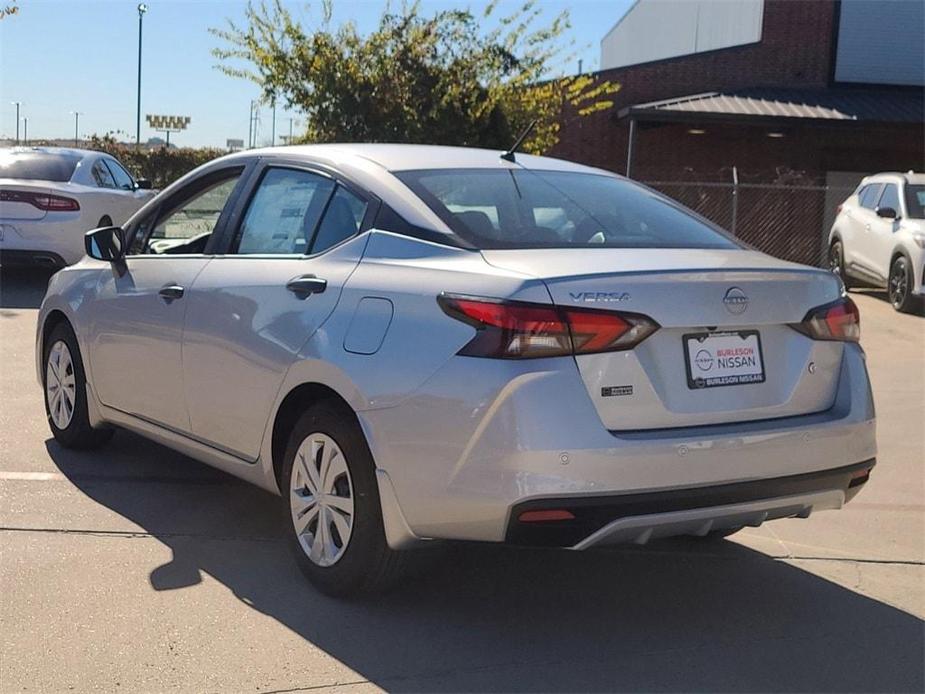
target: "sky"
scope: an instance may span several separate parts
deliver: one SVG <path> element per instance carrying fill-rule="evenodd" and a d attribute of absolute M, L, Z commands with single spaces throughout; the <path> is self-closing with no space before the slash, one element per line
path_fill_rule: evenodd
<path fill-rule="evenodd" d="M 76 111 L 80 137 L 114 132 L 118 140 L 133 141 L 135 132 L 138 23 L 137 0 L 19 0 L 19 14 L 0 20 L 0 139 L 15 137 L 16 107 L 10 102 L 21 101 L 20 116 L 27 118 L 29 139 L 74 137 Z M 214 68 L 216 61 L 209 51 L 220 43 L 207 29 L 223 26 L 227 18 L 240 21 L 244 16 L 245 0 L 146 0 L 149 10 L 144 16 L 142 63 L 142 141 L 157 135 L 144 121 L 145 114 L 190 116 L 188 130 L 171 135 L 171 142 L 181 146 L 225 146 L 228 138 L 247 140 L 249 103 L 260 95 L 254 83 L 226 76 Z M 576 72 L 579 57 L 586 72 L 599 66 L 600 40 L 630 6 L 633 0 L 538 0 L 549 21 L 563 9 L 569 8 L 572 26 L 562 43 L 574 41 L 575 63 L 565 71 Z M 334 23 L 353 21 L 362 34 L 375 28 L 386 0 L 335 0 Z M 421 10 L 426 15 L 442 9 L 467 8 L 480 15 L 486 1 L 457 2 L 422 0 Z M 276 137 L 288 135 L 291 117 L 298 133 L 300 114 L 287 112 L 280 104 L 276 116 Z M 260 112 L 258 144 L 269 144 L 271 137 L 271 109 L 265 105 Z M 301 1 L 284 3 L 311 25 L 320 15 Z M 501 0 L 499 12 L 511 11 L 521 5 L 521 0 Z"/>

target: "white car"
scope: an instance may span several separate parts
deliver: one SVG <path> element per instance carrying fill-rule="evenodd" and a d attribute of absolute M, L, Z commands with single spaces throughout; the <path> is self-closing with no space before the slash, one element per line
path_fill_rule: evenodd
<path fill-rule="evenodd" d="M 887 289 L 890 301 L 896 310 L 907 312 L 914 310 L 925 294 L 923 279 L 925 272 L 925 173 L 881 173 L 864 178 L 856 190 L 840 207 L 829 237 L 830 268 L 841 277 L 846 287 L 861 285 Z"/>
<path fill-rule="evenodd" d="M 372 589 L 393 581 L 407 549 L 443 539 L 582 548 L 680 535 L 717 538 L 766 521 L 839 508 L 863 488 L 876 462 L 875 419 L 856 308 L 833 273 L 778 260 L 748 248 L 666 197 L 608 172 L 547 158 L 462 148 L 373 144 L 281 147 L 238 153 L 212 161 L 172 184 L 123 227 L 99 228 L 86 235 L 88 258 L 53 275 L 37 320 L 37 367 L 52 435 L 65 448 L 103 445 L 115 427 L 131 430 L 277 493 L 290 521 L 285 532 L 302 570 L 321 590 L 341 594 Z"/>
<path fill-rule="evenodd" d="M 155 194 L 147 180 L 133 178 L 121 163 L 108 154 L 96 151 L 49 147 L 0 148 L 0 265 L 22 264 L 59 267 L 76 263 L 84 254 L 84 233 L 92 228 L 122 224 Z"/>

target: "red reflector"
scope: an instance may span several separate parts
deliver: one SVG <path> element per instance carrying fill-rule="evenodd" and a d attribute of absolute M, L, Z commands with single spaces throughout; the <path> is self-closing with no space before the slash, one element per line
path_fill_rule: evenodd
<path fill-rule="evenodd" d="M 544 510 L 526 511 L 520 514 L 519 519 L 520 522 L 540 522 L 553 521 L 570 520 L 574 519 L 574 515 L 570 511 L 563 509 L 553 509 L 551 510 Z"/>

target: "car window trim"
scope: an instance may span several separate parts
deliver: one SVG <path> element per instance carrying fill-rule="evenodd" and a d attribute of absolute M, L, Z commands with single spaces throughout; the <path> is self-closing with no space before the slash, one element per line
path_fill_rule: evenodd
<path fill-rule="evenodd" d="M 196 194 L 209 185 L 208 180 L 226 173 L 228 178 L 232 177 L 231 171 L 239 171 L 237 184 L 226 202 L 202 253 L 178 254 L 164 254 L 142 253 L 126 257 L 133 258 L 147 257 L 164 258 L 199 257 L 214 255 L 219 236 L 231 216 L 230 212 L 237 206 L 237 198 L 250 175 L 253 162 L 235 163 L 229 166 L 212 168 L 188 182 L 181 188 L 171 193 L 167 199 L 159 202 L 149 215 L 133 223 L 133 228 L 126 242 L 126 247 L 131 249 L 136 232 L 148 219 L 152 220 L 142 241 L 142 247 L 145 248 L 150 237 L 157 225 L 165 216 L 177 210 L 185 202 L 193 198 Z M 192 189 L 196 191 L 191 194 L 187 193 Z"/>
<path fill-rule="evenodd" d="M 335 169 L 314 162 L 285 158 L 267 158 L 261 157 L 256 160 L 246 188 L 240 191 L 232 217 L 233 221 L 224 229 L 222 238 L 213 254 L 218 258 L 281 259 L 309 259 L 318 257 L 363 234 L 372 227 L 382 201 L 371 192 L 361 187 Z M 282 168 L 303 171 L 333 180 L 335 185 L 313 230 L 311 239 L 306 248 L 310 249 L 327 208 L 339 184 L 368 204 L 366 212 L 357 232 L 338 243 L 318 253 L 308 254 L 291 253 L 287 254 L 262 253 L 258 254 L 238 254 L 236 250 L 240 240 L 240 234 L 244 216 L 266 172 L 272 168 Z"/>

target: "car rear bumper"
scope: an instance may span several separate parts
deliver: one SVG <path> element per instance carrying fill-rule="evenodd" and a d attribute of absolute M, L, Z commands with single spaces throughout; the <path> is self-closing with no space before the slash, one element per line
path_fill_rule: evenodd
<path fill-rule="evenodd" d="M 574 366 L 566 360 L 539 360 L 530 365 L 494 360 L 455 358 L 420 390 L 398 405 L 357 412 L 378 467 L 389 479 L 404 522 L 415 537 L 503 542 L 508 539 L 509 524 L 515 510 L 533 502 L 572 500 L 579 506 L 589 499 L 651 493 L 682 493 L 686 490 L 774 480 L 843 468 L 876 458 L 875 415 L 863 352 L 858 345 L 846 344 L 834 404 L 824 412 L 770 420 L 633 432 L 606 431 Z M 732 505 L 803 493 L 771 490 L 753 497 L 724 499 L 699 508 Z M 812 498 L 803 504 L 814 510 L 835 506 L 836 493 L 821 501 Z M 768 509 L 768 517 L 805 514 L 803 506 L 793 514 L 788 500 L 778 510 Z M 719 527 L 725 512 L 702 515 Z M 574 540 L 573 545 L 617 518 L 603 518 L 601 526 Z M 680 518 L 674 516 L 657 524 L 666 528 Z M 673 513 L 688 510 L 667 508 L 658 512 Z M 843 489 L 838 485 L 808 493 Z"/>
<path fill-rule="evenodd" d="M 747 526 L 757 527 L 767 520 L 789 517 L 808 517 L 813 511 L 839 508 L 854 496 L 866 482 L 876 461 L 872 459 L 854 465 L 804 474 L 719 485 L 597 497 L 532 499 L 512 506 L 505 539 L 507 543 L 534 546 L 554 546 L 584 549 L 597 545 L 623 543 L 645 544 L 652 539 L 683 534 L 703 536 L 711 532 Z M 572 519 L 539 521 L 529 520 L 542 512 L 564 511 L 572 515 Z"/>
<path fill-rule="evenodd" d="M 84 234 L 86 225 L 81 221 L 80 212 L 72 213 L 50 213 L 40 220 L 4 220 L 0 225 L 2 229 L 0 236 L 0 255 L 9 264 L 29 264 L 49 266 L 62 266 L 76 263 L 84 254 Z"/>
<path fill-rule="evenodd" d="M 0 248 L 0 266 L 9 267 L 36 267 L 59 268 L 66 266 L 67 264 L 63 257 L 55 252 L 43 250 L 8 250 L 4 248 Z"/>

